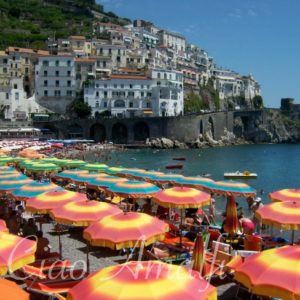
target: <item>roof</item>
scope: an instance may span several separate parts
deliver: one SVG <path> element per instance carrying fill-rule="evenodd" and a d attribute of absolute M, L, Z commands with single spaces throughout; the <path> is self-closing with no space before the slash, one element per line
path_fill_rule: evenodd
<path fill-rule="evenodd" d="M 87 39 L 83 36 L 70 36 L 69 39 L 78 40 L 84 40 Z"/>
<path fill-rule="evenodd" d="M 127 79 L 142 80 L 149 80 L 150 78 L 146 76 L 142 76 L 130 75 L 124 74 L 126 75 L 118 74 L 114 74 L 109 77 L 112 79 Z"/>
<path fill-rule="evenodd" d="M 5 50 L 8 52 L 12 52 L 25 53 L 30 54 L 45 55 L 49 55 L 49 51 L 35 49 L 27 48 L 11 47 L 9 47 Z"/>
<path fill-rule="evenodd" d="M 88 58 L 75 58 L 75 61 L 79 63 L 92 63 L 96 62 L 96 59 Z"/>

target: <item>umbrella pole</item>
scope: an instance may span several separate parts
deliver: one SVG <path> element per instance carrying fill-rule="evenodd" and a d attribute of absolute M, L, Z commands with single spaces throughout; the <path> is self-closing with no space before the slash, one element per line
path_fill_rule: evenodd
<path fill-rule="evenodd" d="M 292 230 L 291 235 L 291 245 L 295 244 L 294 243 L 294 230 Z"/>
<path fill-rule="evenodd" d="M 61 235 L 61 231 L 60 228 L 58 233 L 59 245 L 59 249 L 60 259 L 62 259 L 62 248 Z"/>
<path fill-rule="evenodd" d="M 181 207 L 181 211 L 180 226 L 180 247 L 182 244 L 182 232 L 183 218 L 183 210 Z"/>
<path fill-rule="evenodd" d="M 90 271 L 90 267 L 89 254 L 90 246 L 89 248 L 89 243 L 87 240 L 86 249 L 86 260 L 87 272 L 89 275 Z"/>

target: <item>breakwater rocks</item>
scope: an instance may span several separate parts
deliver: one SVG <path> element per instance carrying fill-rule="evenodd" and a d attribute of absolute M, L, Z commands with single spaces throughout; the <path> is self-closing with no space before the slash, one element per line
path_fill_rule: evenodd
<path fill-rule="evenodd" d="M 200 134 L 196 140 L 192 141 L 182 142 L 163 137 L 162 138 L 148 139 L 146 141 L 146 145 L 153 148 L 162 149 L 180 149 L 199 148 L 220 147 L 225 146 L 236 145 L 247 144 L 252 143 L 240 138 L 237 138 L 233 133 L 229 131 L 225 128 L 224 133 L 219 140 L 215 140 L 212 136 L 211 131 L 205 132 L 204 134 Z"/>

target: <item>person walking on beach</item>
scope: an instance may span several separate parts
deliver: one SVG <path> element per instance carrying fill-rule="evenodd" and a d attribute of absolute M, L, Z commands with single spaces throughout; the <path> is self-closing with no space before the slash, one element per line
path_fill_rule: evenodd
<path fill-rule="evenodd" d="M 262 200 L 260 197 L 257 197 L 254 202 L 251 208 L 253 215 L 252 219 L 254 224 L 255 224 L 255 230 L 259 235 L 261 232 L 261 225 L 262 225 L 260 220 L 255 216 L 255 212 L 260 208 L 263 207 Z"/>

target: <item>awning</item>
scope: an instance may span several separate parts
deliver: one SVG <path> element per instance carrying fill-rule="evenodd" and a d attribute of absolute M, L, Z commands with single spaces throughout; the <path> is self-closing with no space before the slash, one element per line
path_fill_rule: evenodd
<path fill-rule="evenodd" d="M 153 114 L 153 111 L 151 110 L 148 110 L 144 111 L 144 114 Z"/>

